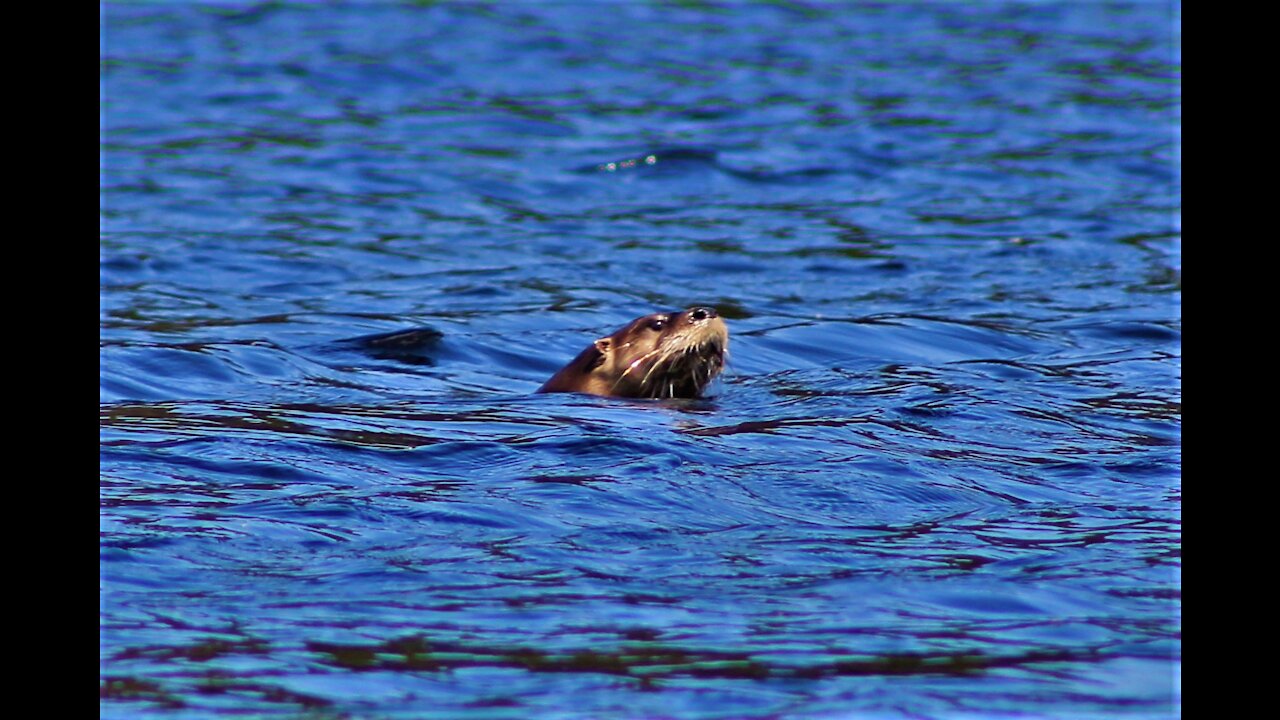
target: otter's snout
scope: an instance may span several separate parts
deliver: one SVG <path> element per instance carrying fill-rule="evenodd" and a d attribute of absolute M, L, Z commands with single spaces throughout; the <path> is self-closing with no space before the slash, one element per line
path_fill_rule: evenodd
<path fill-rule="evenodd" d="M 689 319 L 696 322 L 718 317 L 718 312 L 713 308 L 700 306 L 689 309 L 687 313 Z"/>

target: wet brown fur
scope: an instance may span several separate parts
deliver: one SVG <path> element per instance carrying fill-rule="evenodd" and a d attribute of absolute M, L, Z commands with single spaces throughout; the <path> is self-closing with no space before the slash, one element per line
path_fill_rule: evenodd
<path fill-rule="evenodd" d="M 608 336 L 598 339 L 545 383 L 537 392 L 578 392 L 604 396 L 643 398 L 696 398 L 723 367 L 728 350 L 728 329 L 714 309 L 697 306 L 683 311 L 648 315 L 637 319 Z"/>

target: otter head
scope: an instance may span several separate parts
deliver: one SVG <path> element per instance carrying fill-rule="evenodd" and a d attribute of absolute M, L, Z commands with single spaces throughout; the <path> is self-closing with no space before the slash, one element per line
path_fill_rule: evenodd
<path fill-rule="evenodd" d="M 539 392 L 580 392 L 608 396 L 647 398 L 696 398 L 723 367 L 728 347 L 728 328 L 713 308 L 695 307 L 683 311 L 654 314 L 638 318 L 609 336 L 598 339 L 540 388 Z"/>

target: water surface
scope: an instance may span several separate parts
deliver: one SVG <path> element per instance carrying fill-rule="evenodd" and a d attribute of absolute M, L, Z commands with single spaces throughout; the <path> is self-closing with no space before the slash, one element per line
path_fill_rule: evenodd
<path fill-rule="evenodd" d="M 1166 3 L 659 4 L 609 3 L 105 4 L 102 17 L 101 282 L 101 710 L 103 717 L 561 718 L 982 717 L 1162 717 L 1180 714 L 1180 8 Z M 532 392 L 589 342 L 642 313 L 713 304 L 732 328 L 730 368 L 704 401 L 645 402 Z M 407 328 L 432 328 L 412 352 L 370 353 L 344 340 Z"/>

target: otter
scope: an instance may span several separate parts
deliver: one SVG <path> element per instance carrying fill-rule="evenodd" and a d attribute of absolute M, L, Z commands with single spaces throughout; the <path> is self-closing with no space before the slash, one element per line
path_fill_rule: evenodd
<path fill-rule="evenodd" d="M 540 387 L 538 393 L 577 392 L 605 396 L 636 398 L 698 398 L 706 386 L 723 369 L 728 349 L 728 328 L 716 311 L 708 307 L 693 307 L 679 312 L 651 314 L 637 319 L 608 336 L 598 339 Z"/>

